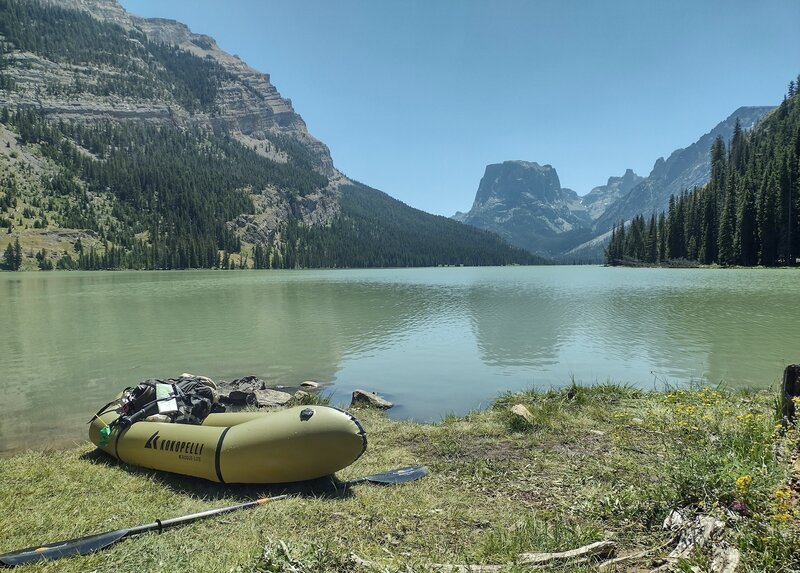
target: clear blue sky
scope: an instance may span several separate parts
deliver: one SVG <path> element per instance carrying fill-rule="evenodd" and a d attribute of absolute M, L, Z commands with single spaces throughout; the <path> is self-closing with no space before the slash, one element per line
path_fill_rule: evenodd
<path fill-rule="evenodd" d="M 741 105 L 777 105 L 800 70 L 800 0 L 676 0 L 548 0 L 120 0 L 126 10 L 140 16 L 173 18 L 215 38 L 223 50 L 237 54 L 255 69 L 271 74 L 272 82 L 306 122 L 311 133 L 329 146 L 336 166 L 350 176 L 425 211 L 445 215 L 470 208 L 485 165 L 515 158 L 556 167 L 563 185 L 583 194 L 629 167 L 646 176 L 657 158 L 690 144 Z"/>

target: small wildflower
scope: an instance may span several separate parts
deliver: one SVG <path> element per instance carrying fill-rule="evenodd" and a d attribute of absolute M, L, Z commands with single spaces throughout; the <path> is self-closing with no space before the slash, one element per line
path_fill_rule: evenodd
<path fill-rule="evenodd" d="M 736 479 L 736 487 L 742 494 L 746 494 L 752 482 L 753 477 L 748 474 L 740 477 Z"/>
<path fill-rule="evenodd" d="M 782 512 L 773 516 L 774 520 L 780 523 L 785 523 L 791 520 L 792 518 L 791 514 L 788 512 Z"/>
<path fill-rule="evenodd" d="M 732 511 L 746 517 L 751 514 L 750 510 L 746 502 L 742 501 L 734 501 L 731 507 Z"/>

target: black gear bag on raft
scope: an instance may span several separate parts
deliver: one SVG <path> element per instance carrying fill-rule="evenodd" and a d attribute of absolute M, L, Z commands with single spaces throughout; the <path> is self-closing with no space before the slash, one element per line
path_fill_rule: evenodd
<path fill-rule="evenodd" d="M 218 401 L 218 393 L 212 381 L 202 378 L 187 378 L 165 380 L 155 379 L 146 380 L 134 388 L 127 388 L 122 394 L 119 418 L 115 421 L 121 428 L 125 428 L 138 421 L 149 419 L 156 421 L 200 425 L 209 413 L 224 411 L 224 407 Z"/>

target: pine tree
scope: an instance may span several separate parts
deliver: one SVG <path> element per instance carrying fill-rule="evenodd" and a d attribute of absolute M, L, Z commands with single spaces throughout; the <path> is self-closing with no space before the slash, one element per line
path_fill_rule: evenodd
<path fill-rule="evenodd" d="M 605 248 L 605 253 L 606 263 L 609 265 L 615 265 L 616 253 L 617 247 L 617 243 L 616 224 L 612 224 L 611 237 L 608 244 Z"/>
<path fill-rule="evenodd" d="M 22 265 L 23 259 L 22 249 L 18 237 L 16 237 L 14 245 L 14 253 L 13 266 L 12 270 L 16 271 L 20 269 Z"/>
<path fill-rule="evenodd" d="M 731 138 L 729 150 L 729 163 L 736 171 L 739 175 L 743 174 L 746 166 L 746 143 L 745 136 L 738 118 L 736 120 L 733 134 Z"/>
<path fill-rule="evenodd" d="M 669 211 L 667 229 L 666 254 L 666 259 L 674 259 L 685 258 L 686 254 L 685 250 L 684 233 L 683 201 L 677 199 L 672 195 L 669 202 Z"/>
<path fill-rule="evenodd" d="M 777 253 L 784 264 L 788 264 L 791 248 L 792 222 L 792 198 L 790 180 L 790 159 L 780 155 L 777 159 L 778 166 L 777 171 L 777 186 L 776 190 L 778 194 L 776 205 L 776 211 Z"/>
<path fill-rule="evenodd" d="M 650 264 L 654 264 L 658 262 L 658 232 L 655 212 L 651 216 L 647 229 L 647 233 L 645 241 L 646 250 L 645 255 L 645 261 Z"/>
<path fill-rule="evenodd" d="M 9 243 L 5 249 L 4 254 L 5 266 L 10 270 L 17 270 L 14 268 L 15 258 L 14 247 L 12 243 Z"/>
<path fill-rule="evenodd" d="M 726 156 L 724 139 L 720 136 L 717 136 L 711 148 L 710 156 L 711 168 L 710 184 L 719 191 L 724 185 L 726 162 L 725 156 Z"/>
<path fill-rule="evenodd" d="M 619 228 L 617 232 L 617 260 L 622 261 L 626 255 L 625 251 L 625 247 L 627 240 L 625 226 L 624 221 L 620 223 Z"/>
<path fill-rule="evenodd" d="M 776 175 L 770 169 L 765 176 L 759 194 L 756 206 L 757 210 L 756 217 L 759 242 L 759 264 L 766 266 L 773 266 L 777 259 L 776 207 L 775 200 L 778 185 Z"/>
<path fill-rule="evenodd" d="M 758 232 L 756 217 L 756 202 L 749 176 L 740 181 L 739 192 L 740 200 L 737 212 L 735 246 L 736 244 L 736 255 L 740 263 L 745 266 L 752 266 L 757 264 L 759 251 Z"/>
<path fill-rule="evenodd" d="M 644 219 L 642 215 L 637 215 L 632 219 L 624 248 L 625 252 L 625 257 L 637 261 L 643 261 L 645 258 L 645 238 Z"/>
<path fill-rule="evenodd" d="M 723 265 L 735 264 L 737 251 L 735 243 L 736 214 L 737 208 L 736 184 L 738 173 L 730 160 L 727 165 L 727 172 L 726 183 L 720 194 L 721 208 L 719 218 L 719 227 L 717 231 L 717 262 Z"/>
<path fill-rule="evenodd" d="M 725 265 L 734 264 L 735 260 L 734 235 L 735 211 L 735 198 L 732 194 L 728 194 L 725 198 L 720 221 L 720 225 L 717 239 L 718 241 L 718 263 Z"/>
<path fill-rule="evenodd" d="M 264 251 L 263 247 L 260 243 L 256 245 L 254 250 L 253 267 L 255 269 L 261 269 L 265 268 L 263 265 L 264 255 Z"/>

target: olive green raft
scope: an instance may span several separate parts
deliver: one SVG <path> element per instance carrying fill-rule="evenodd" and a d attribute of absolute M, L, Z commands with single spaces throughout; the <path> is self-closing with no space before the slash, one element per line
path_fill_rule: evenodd
<path fill-rule="evenodd" d="M 96 415 L 90 424 L 89 436 L 92 442 L 105 452 L 128 464 L 202 478 L 221 483 L 281 483 L 307 480 L 329 475 L 353 463 L 366 449 L 366 434 L 357 419 L 347 412 L 327 406 L 299 406 L 271 413 L 210 413 L 200 425 L 139 421 L 125 428 L 115 427 L 108 439 L 101 434 L 101 429 L 110 425 L 121 415 L 118 409 L 107 410 Z"/>

